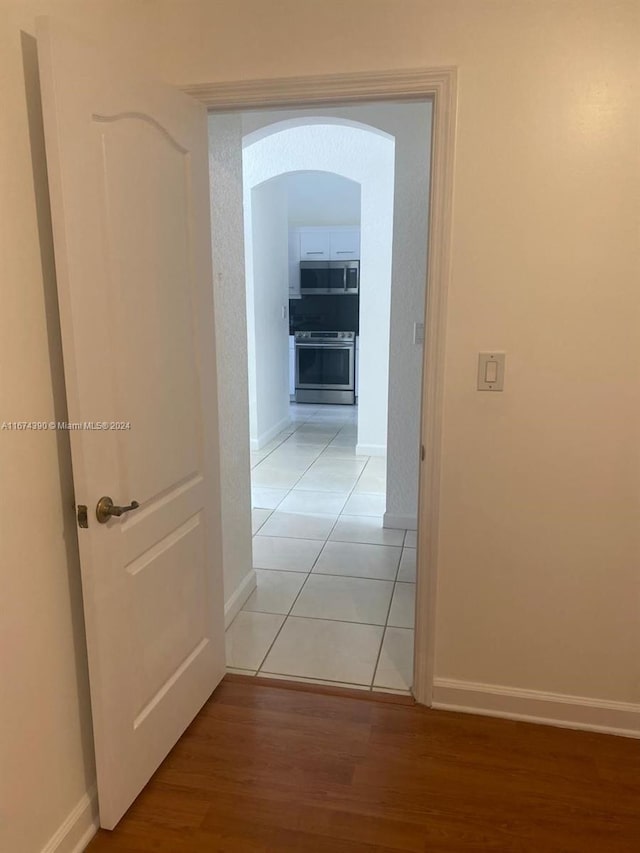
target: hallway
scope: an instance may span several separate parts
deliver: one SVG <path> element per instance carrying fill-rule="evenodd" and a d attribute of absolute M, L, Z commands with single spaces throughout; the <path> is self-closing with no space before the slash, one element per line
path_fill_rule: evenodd
<path fill-rule="evenodd" d="M 227 663 L 230 671 L 261 676 L 278 677 L 408 694 L 412 682 L 416 547 L 416 532 L 382 528 L 385 505 L 386 459 L 356 454 L 357 408 L 348 406 L 291 405 L 291 426 L 260 451 L 252 453 L 253 556 L 258 586 L 227 631 Z"/>

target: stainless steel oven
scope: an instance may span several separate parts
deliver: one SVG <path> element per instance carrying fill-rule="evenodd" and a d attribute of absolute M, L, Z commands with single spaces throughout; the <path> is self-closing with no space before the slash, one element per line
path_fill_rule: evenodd
<path fill-rule="evenodd" d="M 355 332 L 341 332 L 303 331 L 295 333 L 295 398 L 297 403 L 355 404 Z"/>

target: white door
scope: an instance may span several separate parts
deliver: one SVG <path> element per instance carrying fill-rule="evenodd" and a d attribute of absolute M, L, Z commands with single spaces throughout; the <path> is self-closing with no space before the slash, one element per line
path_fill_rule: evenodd
<path fill-rule="evenodd" d="M 70 432 L 76 503 L 87 507 L 88 527 L 78 530 L 80 548 L 101 826 L 112 829 L 222 678 L 224 671 L 224 633 L 212 279 L 211 274 L 206 109 L 172 88 L 122 76 L 118 67 L 75 39 L 56 22 L 39 21 L 38 42 L 69 417 L 70 423 L 99 422 L 124 428 L 74 430 Z M 95 508 L 103 495 L 111 497 L 115 505 L 141 504 L 138 508 L 99 524 Z"/>

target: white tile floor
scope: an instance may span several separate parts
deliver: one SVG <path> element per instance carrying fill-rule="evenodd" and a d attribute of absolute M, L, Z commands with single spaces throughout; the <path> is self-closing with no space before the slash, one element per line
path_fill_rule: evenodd
<path fill-rule="evenodd" d="M 252 456 L 253 554 L 258 586 L 227 631 L 228 670 L 248 674 L 403 693 L 409 693 L 412 679 L 416 532 L 382 528 L 385 499 L 386 459 L 356 455 L 356 407 L 291 405 L 291 427 Z"/>

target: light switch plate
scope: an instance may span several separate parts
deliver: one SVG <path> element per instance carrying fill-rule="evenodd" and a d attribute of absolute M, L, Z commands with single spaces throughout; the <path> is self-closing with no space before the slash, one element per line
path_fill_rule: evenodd
<path fill-rule="evenodd" d="M 505 352 L 479 352 L 478 363 L 478 370 L 477 389 L 485 391 L 502 391 L 504 388 Z"/>
<path fill-rule="evenodd" d="M 424 332 L 425 328 L 424 323 L 420 322 L 415 322 L 414 325 L 413 341 L 414 345 L 420 345 L 424 343 Z"/>

